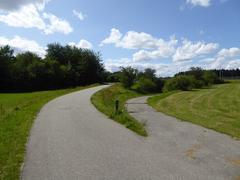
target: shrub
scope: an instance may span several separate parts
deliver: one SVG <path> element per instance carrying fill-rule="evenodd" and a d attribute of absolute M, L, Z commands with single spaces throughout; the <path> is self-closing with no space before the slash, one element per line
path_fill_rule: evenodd
<path fill-rule="evenodd" d="M 206 85 L 218 84 L 220 81 L 217 75 L 212 71 L 205 71 L 203 75 L 203 79 L 204 79 Z"/>
<path fill-rule="evenodd" d="M 193 78 L 189 76 L 184 75 L 181 75 L 174 77 L 168 80 L 167 81 L 164 86 L 164 91 L 181 90 L 185 90 L 183 91 L 190 90 L 192 89 L 192 84 Z"/>
<path fill-rule="evenodd" d="M 143 77 L 141 77 L 138 81 L 133 87 L 133 89 L 137 90 L 139 92 L 144 93 L 155 92 L 157 87 L 155 82 L 151 79 Z"/>

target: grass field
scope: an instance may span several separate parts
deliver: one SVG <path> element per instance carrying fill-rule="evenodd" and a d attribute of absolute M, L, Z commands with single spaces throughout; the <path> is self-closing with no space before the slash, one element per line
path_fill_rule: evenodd
<path fill-rule="evenodd" d="M 179 119 L 192 122 L 193 123 L 225 133 L 237 138 L 240 138 L 240 81 L 232 81 L 229 83 L 214 86 L 208 89 L 195 90 L 191 91 L 184 91 L 166 94 L 149 98 L 148 103 L 156 109 L 166 114 L 177 117 Z"/>
<path fill-rule="evenodd" d="M 143 136 L 147 136 L 147 133 L 144 127 L 145 126 L 130 116 L 125 109 L 125 104 L 128 99 L 140 96 L 142 95 L 134 91 L 128 90 L 124 88 L 119 84 L 116 84 L 112 86 L 108 88 L 102 90 L 94 94 L 91 99 L 93 104 L 94 104 L 97 109 L 102 112 L 108 116 L 112 119 L 122 124 L 126 127 L 139 134 Z M 119 99 L 119 113 L 115 113 L 115 101 Z"/>
<path fill-rule="evenodd" d="M 83 89 L 90 87 L 91 86 L 85 86 L 87 87 L 82 87 L 71 89 L 58 90 L 37 92 L 29 93 L 18 93 L 0 94 L 0 180 L 14 180 L 19 179 L 21 165 L 24 159 L 25 151 L 25 145 L 33 122 L 36 115 L 39 111 L 42 106 L 50 100 L 62 95 L 75 91 Z"/>

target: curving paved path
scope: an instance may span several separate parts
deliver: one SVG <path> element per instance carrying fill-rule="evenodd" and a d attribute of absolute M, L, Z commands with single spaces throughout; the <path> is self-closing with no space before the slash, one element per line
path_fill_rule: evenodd
<path fill-rule="evenodd" d="M 147 124 L 147 128 L 149 132 L 149 137 L 145 138 L 141 137 L 130 131 L 121 125 L 109 119 L 104 115 L 97 111 L 90 102 L 91 94 L 107 86 L 101 86 L 84 90 L 60 97 L 50 102 L 43 107 L 36 120 L 32 129 L 31 134 L 27 148 L 27 153 L 21 179 L 28 180 L 134 180 L 185 179 L 235 179 L 240 177 L 240 168 L 239 164 L 240 154 L 240 143 L 226 136 L 204 128 L 184 122 L 180 122 L 174 119 L 156 112 L 145 104 L 146 97 L 130 100 L 128 104 L 128 108 L 133 116 Z"/>

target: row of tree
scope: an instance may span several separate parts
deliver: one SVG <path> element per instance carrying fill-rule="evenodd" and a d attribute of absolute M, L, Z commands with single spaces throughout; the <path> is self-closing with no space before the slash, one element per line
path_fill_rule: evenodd
<path fill-rule="evenodd" d="M 59 44 L 56 43 L 47 45 L 46 55 L 44 59 L 35 54 L 31 52 L 26 52 L 15 55 L 14 51 L 11 47 L 7 46 L 0 47 L 0 91 L 24 91 L 41 90 L 62 88 L 71 87 L 90 84 L 104 81 L 105 77 L 105 71 L 101 59 L 100 54 L 95 52 L 91 50 L 78 48 L 73 46 L 63 46 Z"/>
<path fill-rule="evenodd" d="M 195 88 L 199 88 L 208 87 L 214 84 L 219 84 L 224 82 L 223 79 L 221 79 L 214 70 L 204 70 L 198 67 L 192 67 L 187 71 L 178 73 L 172 78 L 165 82 L 164 89 L 165 91 L 178 90 L 190 90 Z"/>
<path fill-rule="evenodd" d="M 208 87 L 212 85 L 212 84 L 216 84 L 223 83 L 223 81 L 217 74 L 216 70 L 204 70 L 198 67 L 194 67 L 190 68 L 190 70 L 176 74 L 173 78 L 165 78 L 157 77 L 154 69 L 147 68 L 143 71 L 139 71 L 131 67 L 125 67 L 127 68 L 121 67 L 121 71 L 113 73 L 108 75 L 109 81 L 120 81 L 124 87 L 130 89 L 135 90 L 142 93 L 148 93 L 165 91 L 180 90 L 190 90 L 194 88 L 199 88 Z"/>

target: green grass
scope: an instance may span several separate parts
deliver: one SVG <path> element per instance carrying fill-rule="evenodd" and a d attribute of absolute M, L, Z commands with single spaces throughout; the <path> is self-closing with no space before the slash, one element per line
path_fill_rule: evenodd
<path fill-rule="evenodd" d="M 144 125 L 139 122 L 129 115 L 125 108 L 125 104 L 127 100 L 133 98 L 141 96 L 142 95 L 134 91 L 128 90 L 124 88 L 119 84 L 115 84 L 112 86 L 104 89 L 94 94 L 91 99 L 93 104 L 94 104 L 97 109 L 105 114 L 114 120 L 135 132 L 140 135 L 145 136 L 147 136 L 147 133 L 144 127 Z M 119 99 L 119 113 L 115 113 L 115 101 Z"/>
<path fill-rule="evenodd" d="M 148 103 L 157 110 L 169 115 L 177 117 L 179 119 L 187 121 L 224 133 L 231 135 L 233 137 L 240 138 L 240 81 L 231 81 L 230 83 L 213 86 L 212 88 L 189 91 L 174 92 L 169 94 L 165 94 L 149 98 Z"/>
<path fill-rule="evenodd" d="M 0 180 L 12 180 L 19 179 L 20 173 L 20 168 L 22 163 L 24 159 L 25 151 L 25 147 L 30 130 L 35 117 L 43 105 L 49 101 L 59 96 L 75 91 L 91 87 L 96 85 L 82 87 L 71 89 L 57 90 L 36 92 L 30 93 L 0 93 Z"/>

